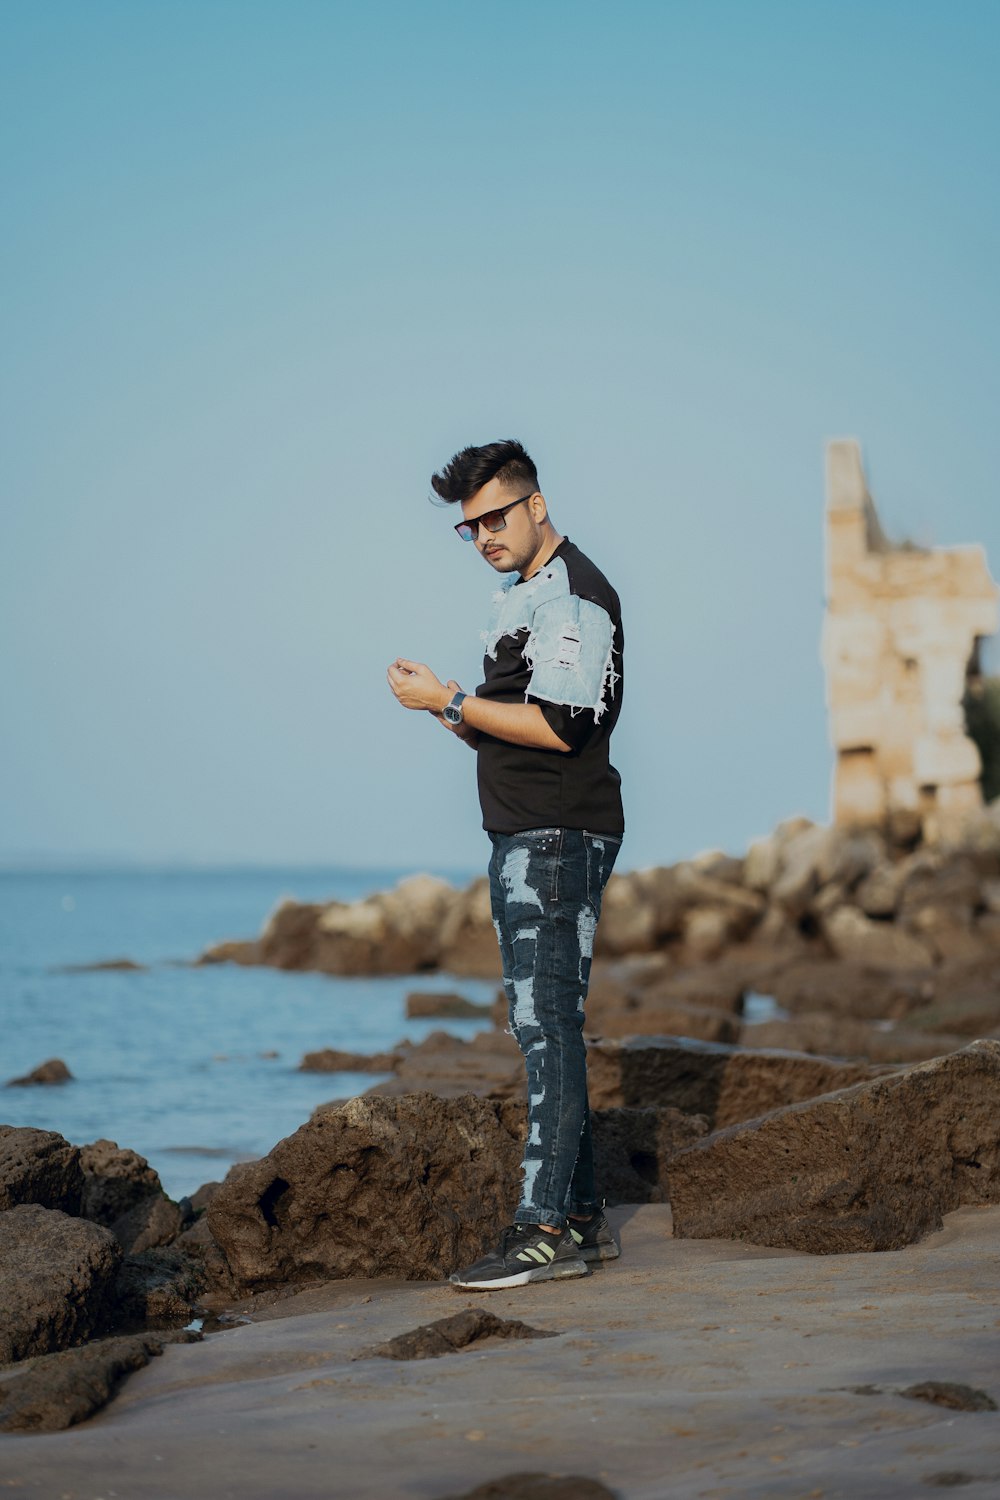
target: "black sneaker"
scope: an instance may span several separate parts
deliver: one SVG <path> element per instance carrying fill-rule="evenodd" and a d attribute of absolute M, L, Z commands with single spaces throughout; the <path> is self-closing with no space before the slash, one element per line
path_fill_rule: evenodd
<path fill-rule="evenodd" d="M 514 1224 L 503 1231 L 498 1247 L 467 1268 L 451 1275 L 450 1282 L 459 1288 L 488 1290 L 512 1288 L 536 1281 L 583 1276 L 589 1274 L 573 1236 L 566 1228 L 557 1235 L 545 1231 L 537 1226 Z"/>
<path fill-rule="evenodd" d="M 617 1258 L 620 1254 L 620 1246 L 603 1211 L 598 1209 L 588 1221 L 570 1220 L 569 1228 L 581 1258 L 586 1262 L 602 1261 Z"/>

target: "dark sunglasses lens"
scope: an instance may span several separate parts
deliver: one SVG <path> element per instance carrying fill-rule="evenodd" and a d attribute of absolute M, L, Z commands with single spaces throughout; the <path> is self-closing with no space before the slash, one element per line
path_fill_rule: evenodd
<path fill-rule="evenodd" d="M 459 523 L 455 528 L 458 535 L 463 541 L 473 541 L 475 537 L 475 533 L 470 525 L 463 523 Z"/>

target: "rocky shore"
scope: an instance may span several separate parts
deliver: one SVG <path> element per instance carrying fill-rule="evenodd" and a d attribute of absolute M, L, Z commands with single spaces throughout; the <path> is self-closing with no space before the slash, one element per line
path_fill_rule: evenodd
<path fill-rule="evenodd" d="M 662 1282 L 665 1266 L 714 1242 L 743 1265 L 789 1266 L 788 1255 L 856 1257 L 918 1245 L 1000 1202 L 1000 800 L 968 820 L 960 841 L 929 846 L 899 817 L 882 833 L 842 831 L 791 819 L 739 859 L 720 853 L 612 879 L 598 933 L 586 1032 L 598 1175 L 619 1221 L 660 1225 L 647 1243 L 649 1276 Z M 361 903 L 280 906 L 257 940 L 221 943 L 200 958 L 347 974 L 442 971 L 460 982 L 411 998 L 410 1013 L 488 1022 L 470 1041 L 442 1031 L 373 1056 L 330 1050 L 305 1055 L 301 1068 L 331 1074 L 364 1071 L 380 1076 L 364 1096 L 327 1103 L 269 1153 L 175 1203 L 141 1156 L 108 1140 L 78 1146 L 49 1131 L 0 1126 L 0 1431 L 15 1434 L 51 1432 L 84 1422 L 168 1345 L 208 1339 L 200 1351 L 168 1350 L 166 1362 L 197 1382 L 196 1360 L 235 1340 L 237 1323 L 325 1303 L 353 1308 L 351 1328 L 465 1359 L 509 1336 L 501 1325 L 443 1317 L 425 1339 L 354 1315 L 390 1289 L 441 1283 L 455 1264 L 475 1257 L 514 1208 L 525 1123 L 523 1063 L 506 1028 L 503 995 L 485 1012 L 461 995 L 461 977 L 497 974 L 496 944 L 482 880 L 462 891 L 422 875 Z M 594 1278 L 608 1315 L 615 1307 L 618 1265 Z M 17 1085 L 59 1082 L 53 1060 Z M 502 1357 L 552 1362 L 531 1343 Z M 377 1350 L 374 1336 L 353 1359 L 410 1357 Z M 600 1350 L 609 1333 L 596 1328 L 581 1348 Z M 429 1483 L 392 1493 L 445 1496 Z M 498 1495 L 557 1495 L 522 1485 Z M 669 1307 L 657 1305 L 664 1338 L 671 1335 Z M 600 1493 L 657 1494 L 615 1486 Z"/>

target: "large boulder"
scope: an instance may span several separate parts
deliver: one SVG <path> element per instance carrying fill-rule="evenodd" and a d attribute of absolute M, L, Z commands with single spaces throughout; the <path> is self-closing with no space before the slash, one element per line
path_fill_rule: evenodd
<path fill-rule="evenodd" d="M 979 1041 L 948 1056 L 789 1107 L 721 1131 L 673 1157 L 667 1167 L 676 1236 L 736 1239 L 821 1254 L 896 1249 L 941 1226 L 942 1215 L 963 1204 L 1000 1202 L 1000 1041 Z"/>
<path fill-rule="evenodd" d="M 705 1116 L 713 1130 L 870 1077 L 868 1065 L 781 1051 L 751 1050 L 733 1046 L 692 1041 L 678 1037 L 641 1037 L 595 1042 L 588 1049 L 588 1089 L 592 1108 L 670 1106 L 686 1113 Z"/>
<path fill-rule="evenodd" d="M 896 924 L 871 919 L 855 906 L 843 904 L 824 914 L 821 925 L 824 936 L 832 952 L 837 958 L 857 961 L 870 967 L 892 969 L 921 969 L 931 966 L 935 960 L 935 950 L 931 944 L 920 939 Z"/>
<path fill-rule="evenodd" d="M 113 1141 L 103 1138 L 81 1148 L 80 1161 L 84 1177 L 84 1187 L 81 1213 L 85 1217 L 109 1227 L 139 1204 L 150 1198 L 161 1197 L 163 1192 L 159 1177 L 144 1157 L 132 1150 L 120 1147 Z"/>
<path fill-rule="evenodd" d="M 360 1097 L 317 1114 L 260 1160 L 234 1167 L 206 1210 L 209 1228 L 225 1256 L 238 1289 L 249 1290 L 287 1282 L 357 1276 L 438 1279 L 479 1254 L 484 1240 L 509 1218 L 517 1200 L 523 1129 L 523 1106 L 467 1095 L 450 1100 L 419 1092 L 398 1098 Z"/>
<path fill-rule="evenodd" d="M 86 1340 L 103 1330 L 111 1312 L 114 1284 L 122 1257 L 121 1246 L 107 1229 L 59 1211 L 25 1203 L 0 1215 L 0 1344 L 0 1366 L 36 1354 L 45 1354 Z"/>
<path fill-rule="evenodd" d="M 0 1210 L 10 1209 L 20 1204 L 33 1203 L 49 1208 L 58 1208 L 71 1215 L 80 1214 L 84 1185 L 80 1150 L 57 1133 L 32 1128 L 0 1125 Z"/>

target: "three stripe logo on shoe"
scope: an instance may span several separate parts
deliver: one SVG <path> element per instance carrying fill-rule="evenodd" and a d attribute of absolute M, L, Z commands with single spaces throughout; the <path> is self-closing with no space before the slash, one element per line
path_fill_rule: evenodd
<path fill-rule="evenodd" d="M 518 1253 L 517 1258 L 524 1261 L 534 1261 L 539 1264 L 545 1264 L 553 1259 L 555 1254 L 555 1246 L 545 1244 L 538 1246 L 530 1246 L 526 1247 Z"/>

